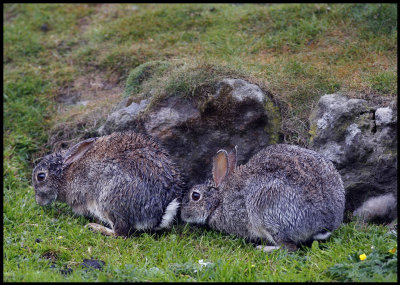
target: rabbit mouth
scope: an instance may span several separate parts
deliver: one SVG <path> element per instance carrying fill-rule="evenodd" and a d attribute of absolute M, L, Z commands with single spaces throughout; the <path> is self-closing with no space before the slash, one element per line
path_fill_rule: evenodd
<path fill-rule="evenodd" d="M 41 197 L 40 195 L 36 195 L 35 199 L 38 205 L 39 204 L 41 206 L 45 206 L 50 204 L 56 200 L 56 195 L 54 196 L 49 198 L 45 197 Z"/>
<path fill-rule="evenodd" d="M 206 217 L 204 217 L 201 215 L 195 216 L 197 215 L 192 215 L 185 213 L 183 209 L 182 208 L 181 216 L 182 220 L 187 223 L 202 224 L 204 224 L 206 220 Z"/>

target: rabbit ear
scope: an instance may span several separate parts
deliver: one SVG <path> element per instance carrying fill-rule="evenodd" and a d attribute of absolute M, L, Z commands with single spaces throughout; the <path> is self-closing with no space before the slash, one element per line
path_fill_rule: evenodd
<path fill-rule="evenodd" d="M 36 158 L 33 162 L 34 166 L 38 165 L 40 162 L 41 161 L 42 161 L 44 157 L 38 157 L 40 158 Z"/>
<path fill-rule="evenodd" d="M 228 156 L 226 151 L 222 149 L 217 152 L 217 154 L 214 158 L 213 163 L 212 173 L 214 182 L 216 187 L 218 187 L 224 179 L 226 176 L 228 172 Z"/>
<path fill-rule="evenodd" d="M 237 147 L 236 144 L 234 148 L 228 155 L 228 174 L 230 174 L 234 172 L 236 168 L 237 162 Z"/>
<path fill-rule="evenodd" d="M 74 162 L 79 159 L 92 147 L 94 142 L 97 138 L 91 138 L 80 142 L 69 149 L 64 155 L 64 159 L 63 163 L 67 165 L 68 165 Z"/>

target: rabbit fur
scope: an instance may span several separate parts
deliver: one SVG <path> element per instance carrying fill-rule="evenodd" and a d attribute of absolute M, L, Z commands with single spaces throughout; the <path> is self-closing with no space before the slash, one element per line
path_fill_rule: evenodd
<path fill-rule="evenodd" d="M 193 186 L 183 197 L 181 208 L 181 217 L 184 222 L 201 224 L 205 224 L 214 229 L 239 236 L 251 241 L 266 241 L 272 244 L 272 250 L 281 246 L 291 251 L 297 250 L 300 244 L 306 243 L 316 239 L 325 239 L 342 223 L 345 203 L 345 190 L 340 176 L 332 163 L 317 153 L 297 146 L 284 144 L 277 144 L 266 147 L 251 158 L 247 164 L 236 167 L 237 154 L 235 149 L 229 154 L 224 150 L 220 150 L 214 158 L 212 173 L 213 179 L 209 179 L 206 183 Z"/>
<path fill-rule="evenodd" d="M 132 132 L 124 132 L 85 140 L 75 145 L 66 151 L 58 152 L 45 156 L 33 170 L 32 181 L 35 191 L 36 202 L 40 205 L 47 205 L 56 200 L 68 203 L 75 213 L 95 218 L 109 225 L 111 229 L 105 228 L 96 224 L 88 224 L 92 229 L 99 230 L 105 234 L 127 236 L 131 234 L 136 230 L 158 230 L 164 228 L 168 228 L 177 214 L 185 184 L 179 171 L 167 152 L 150 137 Z"/>

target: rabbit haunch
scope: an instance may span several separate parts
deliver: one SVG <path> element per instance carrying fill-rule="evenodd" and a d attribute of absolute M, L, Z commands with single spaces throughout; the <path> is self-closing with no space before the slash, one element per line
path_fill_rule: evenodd
<path fill-rule="evenodd" d="M 213 179 L 204 184 L 194 186 L 183 198 L 181 212 L 181 216 L 184 222 L 206 224 L 212 228 L 254 241 L 265 240 L 273 244 L 272 249 L 282 245 L 291 250 L 297 249 L 300 244 L 309 242 L 315 239 L 325 239 L 342 223 L 345 200 L 345 193 L 341 178 L 332 163 L 313 151 L 290 145 L 279 144 L 267 147 L 251 158 L 247 164 L 236 167 L 236 148 L 229 154 L 224 150 L 220 150 L 214 158 L 213 167 Z"/>
<path fill-rule="evenodd" d="M 167 152 L 151 138 L 143 135 L 131 132 L 124 133 L 114 133 L 108 136 L 93 138 L 80 142 L 66 151 L 48 155 L 34 168 L 32 179 L 36 194 L 36 202 L 44 206 L 56 200 L 69 204 L 75 213 L 96 218 L 110 226 L 111 230 L 103 227 L 102 231 L 106 233 L 127 236 L 135 230 L 158 229 L 169 227 L 177 213 L 179 207 L 184 184 L 179 171 Z M 92 228 L 101 227 L 90 224 Z"/>

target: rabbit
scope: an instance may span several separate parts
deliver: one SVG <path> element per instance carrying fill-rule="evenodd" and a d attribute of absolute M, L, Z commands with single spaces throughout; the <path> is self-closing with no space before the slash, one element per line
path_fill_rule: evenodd
<path fill-rule="evenodd" d="M 277 144 L 268 146 L 256 154 L 244 165 L 236 166 L 237 160 L 237 146 L 229 153 L 223 149 L 219 150 L 213 160 L 212 177 L 203 184 L 194 185 L 183 197 L 181 207 L 181 218 L 183 222 L 207 225 L 213 229 L 245 238 L 245 240 L 257 243 L 263 241 L 273 245 L 264 247 L 260 245 L 256 248 L 262 249 L 267 252 L 282 248 L 292 251 L 298 250 L 301 245 L 309 243 L 314 240 L 325 240 L 342 223 L 345 203 L 345 192 L 342 179 L 332 163 L 314 151 L 288 144 Z"/>
<path fill-rule="evenodd" d="M 91 138 L 80 142 L 65 151 L 59 151 L 44 157 L 33 170 L 32 181 L 35 191 L 35 198 L 37 203 L 42 206 L 51 204 L 55 200 L 67 203 L 76 214 L 94 218 L 108 224 L 110 228 L 94 223 L 86 225 L 91 229 L 112 236 L 129 236 L 135 231 L 152 230 L 156 231 L 170 227 L 177 213 L 185 187 L 185 183 L 179 170 L 166 151 L 151 137 L 133 132 L 117 132 L 106 136 Z"/>

